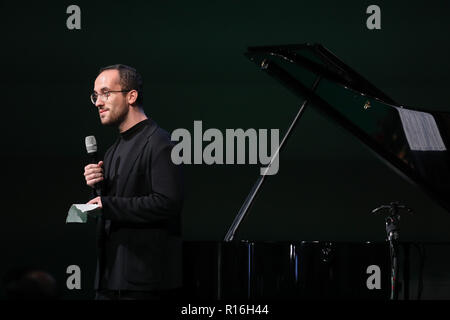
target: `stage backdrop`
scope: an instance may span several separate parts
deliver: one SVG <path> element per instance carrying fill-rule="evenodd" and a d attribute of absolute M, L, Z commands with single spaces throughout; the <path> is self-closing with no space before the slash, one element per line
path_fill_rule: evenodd
<path fill-rule="evenodd" d="M 117 139 L 117 129 L 101 127 L 96 109 L 89 99 L 99 67 L 119 63 L 134 66 L 144 77 L 146 114 L 169 132 L 183 127 L 193 133 L 194 121 L 202 121 L 203 129 L 278 129 L 283 136 L 302 102 L 243 56 L 248 46 L 291 44 L 309 42 L 322 44 L 399 103 L 428 110 L 449 111 L 448 89 L 450 81 L 449 1 L 376 1 L 319 1 L 137 1 L 93 3 L 89 1 L 23 4 L 18 2 L 1 2 L 1 85 L 2 125 L 1 154 L 2 170 L 1 275 L 17 266 L 32 265 L 47 271 L 55 276 L 66 299 L 91 298 L 95 268 L 95 224 L 64 224 L 70 204 L 88 202 L 90 193 L 84 182 L 83 169 L 88 160 L 84 144 L 84 136 L 95 134 L 101 153 Z M 384 219 L 369 214 L 374 207 L 397 200 L 413 208 L 416 213 L 401 220 L 401 239 L 407 241 L 449 241 L 450 215 L 421 191 L 407 183 L 377 159 L 348 132 L 309 108 L 304 115 L 280 158 L 279 173 L 269 177 L 237 235 L 237 240 L 274 241 L 326 240 L 331 241 L 383 241 L 385 237 Z M 260 165 L 203 165 L 185 165 L 186 183 L 186 199 L 183 214 L 183 234 L 185 240 L 222 240 L 258 175 Z M 71 265 L 78 265 L 83 273 L 81 290 L 68 290 L 66 268 Z M 380 29 L 369 29 L 367 7 L 377 4 L 381 12 Z M 78 6 L 80 21 L 74 15 L 77 11 L 71 5 Z"/>

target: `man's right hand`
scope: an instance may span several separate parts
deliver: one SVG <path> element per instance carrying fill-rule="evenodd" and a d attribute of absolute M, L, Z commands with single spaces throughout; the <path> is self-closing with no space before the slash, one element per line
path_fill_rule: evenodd
<path fill-rule="evenodd" d="M 99 161 L 98 164 L 89 164 L 85 166 L 84 171 L 84 175 L 86 180 L 86 184 L 91 187 L 93 188 L 96 183 L 102 181 L 104 178 L 102 165 L 103 167 L 103 161 Z"/>

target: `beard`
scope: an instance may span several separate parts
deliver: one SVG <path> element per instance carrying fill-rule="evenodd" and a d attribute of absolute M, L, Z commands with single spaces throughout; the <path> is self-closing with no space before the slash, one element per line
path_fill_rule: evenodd
<path fill-rule="evenodd" d="M 126 118 L 128 114 L 128 108 L 126 108 L 121 111 L 120 110 L 116 110 L 112 111 L 110 108 L 107 112 L 108 114 L 104 119 L 100 116 L 102 124 L 107 126 L 111 126 L 118 127 Z"/>

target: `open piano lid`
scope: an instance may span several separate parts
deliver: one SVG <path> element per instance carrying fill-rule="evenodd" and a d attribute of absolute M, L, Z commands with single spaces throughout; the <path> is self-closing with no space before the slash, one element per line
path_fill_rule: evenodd
<path fill-rule="evenodd" d="M 450 161 L 448 149 L 450 138 L 450 112 L 427 111 L 403 106 L 398 104 L 352 69 L 324 47 L 318 44 L 300 44 L 296 45 L 249 47 L 246 56 L 299 97 L 308 101 L 311 105 L 354 135 L 385 163 L 409 182 L 420 187 L 434 200 L 450 212 Z M 313 91 L 313 82 L 317 85 Z M 318 76 L 320 80 L 317 84 Z"/>

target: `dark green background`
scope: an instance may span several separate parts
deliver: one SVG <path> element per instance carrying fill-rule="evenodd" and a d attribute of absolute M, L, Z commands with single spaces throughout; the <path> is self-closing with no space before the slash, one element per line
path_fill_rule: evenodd
<path fill-rule="evenodd" d="M 135 66 L 145 78 L 145 112 L 170 133 L 177 128 L 193 129 L 193 120 L 202 120 L 204 129 L 211 128 L 278 128 L 283 135 L 302 102 L 261 71 L 243 55 L 248 46 L 312 42 L 322 44 L 399 103 L 431 110 L 450 110 L 448 95 L 450 80 L 449 1 L 344 1 L 321 0 L 317 1 L 226 1 L 113 2 L 64 1 L 58 4 L 9 2 L 1 2 L 2 138 L 2 220 L 0 228 L 2 256 L 0 268 L 1 274 L 15 266 L 31 263 L 54 274 L 65 288 L 66 268 L 72 264 L 80 265 L 82 272 L 82 291 L 63 290 L 66 298 L 91 297 L 95 265 L 95 225 L 65 225 L 65 217 L 71 204 L 89 201 L 89 189 L 84 185 L 83 168 L 87 161 L 84 143 L 84 136 L 95 134 L 102 153 L 117 139 L 116 129 L 102 127 L 89 98 L 98 69 L 103 66 L 118 63 Z M 416 211 L 402 220 L 401 238 L 410 241 L 449 241 L 450 215 L 419 190 L 404 181 L 377 159 L 352 136 L 310 108 L 304 115 L 281 157 L 279 174 L 269 177 L 236 239 L 274 240 L 384 241 L 384 218 L 371 216 L 370 211 L 379 205 L 395 200 L 404 202 Z M 183 233 L 186 240 L 222 240 L 259 173 L 258 165 L 192 165 L 186 166 L 187 190 L 183 222 Z M 82 30 L 66 29 L 66 7 L 75 3 L 81 8 Z M 366 8 L 372 4 L 380 5 L 382 29 L 371 31 L 366 28 Z"/>

